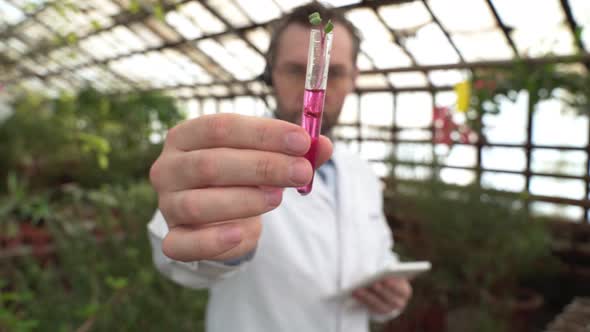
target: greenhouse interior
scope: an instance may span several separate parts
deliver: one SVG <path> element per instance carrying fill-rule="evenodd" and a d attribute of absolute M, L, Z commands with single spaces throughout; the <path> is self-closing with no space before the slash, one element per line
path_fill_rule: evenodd
<path fill-rule="evenodd" d="M 590 0 L 53 0 L 0 0 L 0 331 L 356 331 L 417 332 L 468 331 L 590 331 Z M 400 262 L 428 261 L 428 270 L 406 275 L 394 273 Z M 331 303 L 323 297 L 350 287 L 355 288 Z M 384 271 L 390 273 L 361 285 L 361 281 Z M 325 18 L 312 17 L 314 7 Z"/>

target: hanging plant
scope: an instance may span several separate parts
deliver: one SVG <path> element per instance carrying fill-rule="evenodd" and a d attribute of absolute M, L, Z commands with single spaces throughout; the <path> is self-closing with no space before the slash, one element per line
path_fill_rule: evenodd
<path fill-rule="evenodd" d="M 529 97 L 529 111 L 534 112 L 536 105 L 541 101 L 553 99 L 563 102 L 565 109 L 579 115 L 590 115 L 590 77 L 587 70 L 578 71 L 564 70 L 564 63 L 536 64 L 530 64 L 523 60 L 516 60 L 513 66 L 502 68 L 475 70 L 472 79 L 472 96 L 470 102 L 471 106 L 467 117 L 471 127 L 481 132 L 480 118 L 486 114 L 497 114 L 500 110 L 500 102 L 506 99 L 515 102 L 520 92 L 527 92 Z"/>

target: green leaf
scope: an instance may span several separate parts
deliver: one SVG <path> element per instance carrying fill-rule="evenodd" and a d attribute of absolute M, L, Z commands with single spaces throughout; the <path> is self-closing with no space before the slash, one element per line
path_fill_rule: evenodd
<path fill-rule="evenodd" d="M 309 20 L 312 25 L 317 25 L 321 24 L 322 19 L 321 18 L 320 14 L 317 12 L 315 12 L 309 15 Z"/>
<path fill-rule="evenodd" d="M 102 26 L 101 25 L 97 20 L 93 20 L 92 19 L 91 24 L 94 30 L 100 30 Z"/>
<path fill-rule="evenodd" d="M 105 280 L 108 286 L 116 290 L 124 288 L 128 285 L 128 281 L 126 278 L 122 277 L 117 277 L 107 276 L 106 280 Z"/>
<path fill-rule="evenodd" d="M 165 17 L 164 12 L 164 10 L 161 4 L 156 4 L 154 8 L 154 15 L 158 20 L 163 21 L 164 21 Z"/>
<path fill-rule="evenodd" d="M 140 10 L 140 5 L 139 0 L 131 0 L 129 4 L 129 11 L 133 14 L 135 14 L 139 12 Z"/>
<path fill-rule="evenodd" d="M 71 32 L 66 36 L 66 40 L 69 45 L 73 45 L 77 43 L 78 39 L 77 35 L 75 33 Z"/>
<path fill-rule="evenodd" d="M 334 26 L 331 20 L 329 20 L 325 27 L 325 33 L 329 33 L 333 31 Z"/>
<path fill-rule="evenodd" d="M 107 156 L 102 154 L 100 155 L 98 155 L 98 164 L 100 169 L 104 170 L 108 169 L 109 164 L 109 160 Z"/>
<path fill-rule="evenodd" d="M 96 302 L 92 302 L 84 306 L 78 310 L 78 314 L 84 318 L 86 318 L 90 317 L 94 315 L 98 312 L 100 308 L 100 304 Z"/>

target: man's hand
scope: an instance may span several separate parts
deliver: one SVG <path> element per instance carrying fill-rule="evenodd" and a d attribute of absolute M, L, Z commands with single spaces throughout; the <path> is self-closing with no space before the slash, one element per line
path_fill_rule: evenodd
<path fill-rule="evenodd" d="M 362 288 L 358 289 L 353 292 L 353 296 L 360 302 L 368 306 L 369 310 L 375 314 L 388 314 L 396 310 L 402 311 L 407 304 L 412 294 L 412 289 L 410 284 L 407 279 L 392 277 L 387 277 L 375 283 L 370 287 Z"/>
<path fill-rule="evenodd" d="M 169 227 L 169 231 L 162 244 L 164 254 L 173 259 L 182 261 L 209 260 L 225 260 L 239 257 L 254 249 L 261 233 L 260 215 L 277 207 L 281 203 L 283 188 L 288 187 L 298 187 L 306 184 L 311 180 L 313 171 L 310 163 L 303 157 L 310 147 L 310 137 L 302 127 L 284 121 L 229 114 L 216 114 L 201 117 L 181 123 L 169 131 L 161 154 L 150 169 L 150 179 L 159 196 L 159 207 Z M 332 143 L 325 137 L 321 137 L 318 144 L 318 167 L 332 155 Z"/>

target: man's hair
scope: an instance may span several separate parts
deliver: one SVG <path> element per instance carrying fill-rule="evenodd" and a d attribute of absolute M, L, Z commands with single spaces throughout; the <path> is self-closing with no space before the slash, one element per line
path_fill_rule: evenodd
<path fill-rule="evenodd" d="M 355 66 L 360 48 L 360 36 L 358 31 L 355 27 L 344 15 L 342 11 L 336 8 L 332 8 L 326 7 L 321 4 L 313 1 L 312 3 L 298 7 L 278 21 L 272 30 L 272 34 L 270 44 L 265 58 L 266 62 L 266 68 L 262 76 L 263 79 L 267 84 L 272 85 L 271 78 L 272 66 L 274 66 L 276 61 L 276 56 L 280 40 L 283 33 L 287 27 L 293 24 L 297 24 L 305 26 L 309 26 L 309 15 L 315 12 L 319 13 L 324 23 L 331 19 L 334 24 L 339 23 L 349 32 L 352 40 L 352 59 Z"/>

